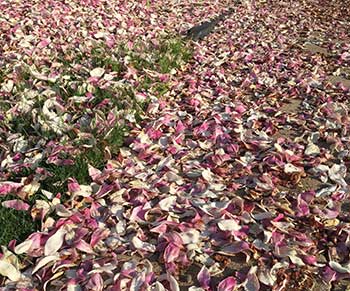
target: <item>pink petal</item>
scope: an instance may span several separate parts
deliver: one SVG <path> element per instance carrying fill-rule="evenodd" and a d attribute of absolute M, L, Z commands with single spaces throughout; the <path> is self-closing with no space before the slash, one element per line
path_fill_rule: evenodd
<path fill-rule="evenodd" d="M 236 284 L 236 281 L 234 277 L 230 276 L 220 282 L 218 286 L 218 291 L 231 291 L 235 288 Z"/>
<path fill-rule="evenodd" d="M 68 188 L 69 192 L 76 192 L 80 190 L 80 186 L 78 182 L 77 183 L 76 179 L 72 178 L 69 178 L 68 181 Z"/>
<path fill-rule="evenodd" d="M 74 246 L 79 250 L 85 252 L 89 254 L 93 254 L 95 253 L 91 246 L 83 240 L 81 240 L 83 239 L 79 240 L 77 244 Z"/>
<path fill-rule="evenodd" d="M 180 248 L 174 244 L 172 243 L 170 243 L 166 248 L 164 252 L 164 261 L 168 263 L 171 262 L 175 261 L 178 256 L 179 256 L 180 252 Z"/>
<path fill-rule="evenodd" d="M 21 183 L 9 182 L 4 182 L 0 183 L 0 196 L 4 196 L 13 192 L 14 192 L 19 189 L 22 185 Z"/>
<path fill-rule="evenodd" d="M 51 42 L 50 39 L 43 39 L 43 40 L 39 42 L 38 46 L 39 48 L 43 48 L 47 46 Z"/>
<path fill-rule="evenodd" d="M 207 289 L 209 288 L 210 280 L 210 274 L 208 269 L 204 266 L 203 266 L 197 276 L 197 279 L 200 284 L 202 288 Z"/>
<path fill-rule="evenodd" d="M 30 205 L 20 200 L 15 199 L 13 200 L 9 200 L 2 202 L 2 204 L 4 207 L 11 208 L 18 210 L 23 210 L 27 211 L 30 207 Z"/>
<path fill-rule="evenodd" d="M 102 291 L 104 286 L 103 281 L 103 279 L 99 273 L 94 273 L 86 285 L 87 290 Z"/>

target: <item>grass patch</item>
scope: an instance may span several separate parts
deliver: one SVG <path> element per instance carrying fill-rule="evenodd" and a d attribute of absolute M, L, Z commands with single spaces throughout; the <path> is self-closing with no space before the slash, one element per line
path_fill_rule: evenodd
<path fill-rule="evenodd" d="M 170 87 L 169 89 L 169 84 L 167 83 L 158 83 L 154 86 L 154 90 L 158 95 L 162 95 L 164 94 L 168 91 L 169 91 Z"/>
<path fill-rule="evenodd" d="M 91 63 L 93 67 L 101 67 L 111 71 L 120 73 L 125 70 L 125 66 L 123 64 L 120 60 L 125 54 L 125 49 L 121 46 L 119 46 L 117 50 L 113 51 L 106 46 L 101 44 L 96 46 L 91 50 Z"/>
<path fill-rule="evenodd" d="M 149 47 L 144 47 L 144 45 L 136 45 L 136 51 L 130 51 L 128 54 L 131 60 L 131 63 L 136 69 L 141 70 L 146 69 L 156 71 L 163 74 L 169 73 L 174 69 L 180 68 L 183 64 L 188 62 L 192 58 L 193 52 L 188 46 L 184 40 L 177 37 L 171 38 L 161 38 L 158 44 L 150 44 Z"/>
<path fill-rule="evenodd" d="M 55 195 L 61 193 L 61 200 L 63 203 L 70 198 L 65 193 L 67 190 L 67 182 L 68 178 L 73 177 L 77 180 L 79 184 L 90 184 L 92 181 L 88 173 L 88 165 L 90 164 L 98 169 L 102 170 L 105 164 L 103 154 L 103 150 L 99 147 L 95 147 L 95 148 L 87 150 L 76 157 L 74 165 L 59 166 L 42 162 L 38 165 L 49 171 L 53 175 L 40 182 L 41 186 L 38 192 L 31 197 L 27 203 L 34 205 L 36 199 L 41 199 L 48 200 L 43 195 L 39 194 L 41 189 L 51 192 Z M 0 245 L 7 245 L 12 239 L 16 239 L 18 243 L 22 242 L 32 233 L 40 229 L 40 221 L 33 221 L 33 220 L 29 212 L 6 208 L 1 205 L 1 202 L 13 199 L 18 199 L 18 197 L 12 195 L 8 195 L 0 198 L 0 225 L 1 229 L 0 234 Z M 120 146 L 122 139 L 117 129 L 110 136 L 111 142 L 113 138 L 115 144 Z M 34 171 L 26 168 L 16 175 L 18 177 L 28 176 L 34 173 Z M 14 175 L 11 180 L 17 180 Z"/>
<path fill-rule="evenodd" d="M 113 49 L 97 42 L 91 49 L 87 49 L 83 52 L 73 48 L 57 56 L 56 61 L 61 62 L 60 77 L 55 83 L 48 81 L 40 81 L 42 88 L 53 90 L 56 94 L 57 98 L 67 112 L 74 116 L 74 120 L 83 115 L 87 108 L 90 113 L 98 110 L 103 118 L 113 110 L 122 110 L 129 114 L 133 112 L 136 122 L 140 122 L 143 110 L 147 107 L 147 100 L 142 103 L 136 101 L 135 91 L 145 92 L 150 91 L 158 96 L 163 95 L 170 89 L 168 83 L 147 75 L 145 70 L 151 70 L 159 74 L 171 74 L 174 69 L 178 69 L 192 57 L 192 52 L 182 39 L 170 36 L 170 38 L 161 38 L 157 44 L 137 45 L 131 50 L 122 45 Z M 105 156 L 105 150 L 107 146 L 112 154 L 117 154 L 129 130 L 127 126 L 121 126 L 117 121 L 113 128 L 88 128 L 93 137 L 93 146 L 89 148 L 84 147 L 84 142 L 80 140 L 75 144 L 80 152 L 74 159 L 74 165 L 58 166 L 42 161 L 37 165 L 47 170 L 53 175 L 40 182 L 41 186 L 37 194 L 33 195 L 27 203 L 33 205 L 36 199 L 47 199 L 40 194 L 40 190 L 46 190 L 54 194 L 61 193 L 63 203 L 70 198 L 66 195 L 68 178 L 75 178 L 79 184 L 89 185 L 92 181 L 88 173 L 89 164 L 101 171 L 106 163 Z M 29 234 L 39 229 L 39 222 L 34 222 L 28 212 L 10 209 L 0 206 L 0 244 L 7 245 L 9 241 L 15 238 L 19 241 L 23 241 Z M 113 81 L 121 81 L 127 68 L 125 60 L 129 60 L 127 65 L 133 67 L 138 71 L 139 85 L 135 88 L 128 84 L 128 79 L 114 85 L 104 87 L 97 82 L 89 92 L 95 97 L 77 104 L 67 101 L 74 96 L 85 96 L 88 91 L 89 71 L 97 67 L 104 68 L 105 72 L 114 75 Z M 18 133 L 35 140 L 43 137 L 47 140 L 58 141 L 61 137 L 51 130 L 45 130 L 35 127 L 31 109 L 26 115 L 21 113 L 11 116 L 6 125 L 8 132 Z M 17 80 L 14 91 L 14 97 L 22 97 L 26 89 L 35 89 L 35 79 L 31 74 L 28 66 L 23 66 L 17 74 Z M 22 177 L 26 177 L 34 173 L 35 169 L 26 168 L 19 173 L 11 173 L 10 180 L 17 181 Z M 73 130 L 66 133 L 69 142 L 75 143 L 78 135 Z M 33 107 L 41 115 L 44 100 L 37 100 Z M 0 108 L 6 112 L 10 108 L 5 101 L 0 100 Z M 0 72 L 0 87 L 6 76 Z M 102 106 L 102 102 L 107 99 L 111 101 Z M 9 195 L 0 200 L 11 199 Z M 74 121 L 70 125 L 75 126 Z M 83 66 L 74 66 L 78 64 Z"/>
<path fill-rule="evenodd" d="M 8 196 L 0 198 L 0 224 L 1 228 L 0 235 L 0 245 L 7 245 L 11 240 L 15 239 L 19 242 L 23 242 L 30 234 L 38 230 L 40 226 L 38 222 L 33 220 L 29 212 L 25 211 L 20 211 L 4 207 L 1 204 L 1 202 L 12 199 L 17 199 L 12 196 Z"/>
<path fill-rule="evenodd" d="M 25 137 L 27 138 L 32 137 L 38 137 L 43 138 L 43 136 L 46 140 L 50 140 L 53 139 L 57 137 L 57 134 L 52 130 L 51 129 L 47 130 L 38 129 L 33 126 L 33 122 L 32 117 L 30 113 L 26 113 L 26 114 L 17 115 L 13 117 L 10 121 L 10 125 L 9 126 L 11 131 L 15 133 L 20 133 Z"/>
<path fill-rule="evenodd" d="M 122 146 L 124 139 L 124 138 L 128 130 L 124 125 L 124 127 L 120 126 L 115 126 L 107 135 L 105 139 L 106 143 L 110 148 L 112 153 L 115 154 L 120 150 L 118 149 Z"/>
<path fill-rule="evenodd" d="M 103 148 L 99 147 L 94 147 L 93 149 L 88 149 L 77 156 L 73 165 L 58 166 L 53 164 L 48 164 L 45 162 L 43 162 L 39 165 L 44 168 L 50 172 L 52 176 L 45 179 L 41 184 L 41 189 L 43 189 L 51 192 L 54 194 L 61 193 L 65 199 L 65 193 L 67 190 L 67 180 L 71 177 L 76 179 L 79 184 L 90 184 L 92 181 L 89 175 L 88 170 L 88 166 L 89 164 L 98 169 L 102 170 L 105 164 Z"/>
<path fill-rule="evenodd" d="M 29 136 L 36 135 L 37 133 L 33 127 L 32 124 L 31 116 L 28 114 L 23 115 L 15 116 L 11 121 L 11 127 L 15 133 L 20 133 L 25 136 Z"/>
<path fill-rule="evenodd" d="M 8 102 L 1 100 L 0 101 L 0 110 L 4 112 L 8 111 L 11 107 L 11 106 Z"/>
<path fill-rule="evenodd" d="M 159 65 L 159 69 L 161 73 L 169 73 L 173 69 L 179 68 L 183 64 L 189 61 L 192 56 L 192 53 L 185 44 L 184 41 L 178 38 L 162 41 L 159 48 L 159 52 L 157 62 Z"/>

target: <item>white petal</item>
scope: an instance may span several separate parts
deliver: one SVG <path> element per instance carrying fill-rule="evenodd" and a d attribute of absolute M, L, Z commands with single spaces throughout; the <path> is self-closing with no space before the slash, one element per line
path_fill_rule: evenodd
<path fill-rule="evenodd" d="M 273 286 L 276 280 L 276 276 L 272 275 L 270 271 L 265 269 L 261 271 L 260 271 L 258 275 L 259 281 L 268 286 Z"/>
<path fill-rule="evenodd" d="M 330 261 L 329 264 L 330 267 L 336 271 L 340 273 L 350 273 L 350 266 L 348 265 L 343 266 L 339 264 L 340 263 L 334 261 Z"/>
<path fill-rule="evenodd" d="M 219 229 L 225 231 L 237 231 L 241 229 L 241 228 L 237 222 L 236 220 L 232 219 L 227 219 L 225 220 L 221 220 L 218 224 Z"/>
<path fill-rule="evenodd" d="M 246 280 L 243 282 L 244 290 L 247 291 L 256 291 L 260 290 L 260 285 L 259 280 L 256 274 L 257 270 L 257 266 L 254 266 L 253 268 L 252 266 L 248 273 Z"/>
<path fill-rule="evenodd" d="M 177 197 L 175 196 L 170 196 L 166 198 L 161 200 L 159 203 L 159 205 L 162 210 L 169 211 L 169 210 L 173 205 L 174 207 L 175 201 L 176 203 Z"/>
<path fill-rule="evenodd" d="M 343 177 L 345 177 L 347 173 L 347 169 L 345 165 L 341 164 L 340 165 L 336 164 L 334 164 L 329 170 L 328 172 L 329 178 L 335 182 L 339 185 L 344 186 L 342 187 L 347 187 L 347 184 Z"/>
<path fill-rule="evenodd" d="M 312 143 L 309 143 L 307 146 L 307 147 L 305 151 L 305 155 L 316 155 L 320 153 L 320 150 L 318 146 Z"/>
<path fill-rule="evenodd" d="M 72 211 L 68 210 L 65 206 L 61 204 L 58 204 L 55 206 L 57 215 L 61 217 L 68 217 L 72 215 L 73 213 Z"/>
<path fill-rule="evenodd" d="M 286 164 L 285 164 L 284 168 L 284 172 L 288 174 L 289 173 L 299 173 L 303 171 L 299 168 L 293 165 L 293 164 L 288 163 Z"/>
<path fill-rule="evenodd" d="M 35 273 L 44 266 L 51 262 L 57 261 L 59 258 L 59 256 L 55 255 L 50 255 L 52 256 L 48 256 L 41 259 L 32 271 L 32 276 Z"/>
<path fill-rule="evenodd" d="M 291 254 L 290 256 L 289 254 L 289 257 L 293 264 L 297 265 L 298 266 L 305 266 L 305 263 L 301 260 L 303 259 L 301 259 L 295 255 Z"/>
<path fill-rule="evenodd" d="M 46 241 L 44 252 L 45 256 L 51 255 L 58 251 L 62 245 L 63 243 L 64 237 L 67 231 L 61 228 L 53 235 Z"/>
<path fill-rule="evenodd" d="M 94 37 L 98 39 L 102 38 L 107 34 L 103 32 L 98 32 L 94 34 Z"/>
<path fill-rule="evenodd" d="M 74 283 L 68 283 L 67 290 L 68 291 L 80 291 L 82 290 L 80 286 L 81 285 L 77 285 Z"/>
<path fill-rule="evenodd" d="M 166 290 L 162 284 L 158 282 L 155 282 L 151 287 L 151 291 L 166 291 Z"/>
<path fill-rule="evenodd" d="M 12 281 L 17 281 L 20 279 L 21 275 L 21 273 L 11 264 L 10 263 L 3 260 L 0 260 L 0 274 L 3 276 L 7 277 Z"/>
<path fill-rule="evenodd" d="M 96 77 L 98 78 L 102 77 L 105 71 L 103 68 L 98 68 L 100 67 L 96 68 L 94 68 L 91 72 L 90 70 L 90 74 L 92 77 Z"/>
<path fill-rule="evenodd" d="M 131 241 L 133 245 L 136 249 L 138 249 L 142 248 L 142 243 L 143 243 L 140 239 L 135 236 L 134 236 Z"/>
<path fill-rule="evenodd" d="M 197 230 L 193 229 L 183 233 L 180 233 L 180 235 L 184 244 L 194 244 L 199 242 L 200 234 L 201 233 Z"/>
<path fill-rule="evenodd" d="M 10 93 L 12 90 L 14 86 L 14 84 L 13 80 L 9 80 L 6 84 L 3 85 L 2 90 L 8 93 Z"/>
<path fill-rule="evenodd" d="M 168 277 L 168 281 L 170 285 L 170 290 L 173 291 L 180 291 L 179 285 L 175 278 L 171 275 L 169 273 Z"/>
<path fill-rule="evenodd" d="M 145 242 L 141 240 L 135 236 L 134 236 L 131 241 L 133 245 L 136 249 L 140 249 L 151 252 L 154 252 L 156 248 L 155 246 L 149 243 Z"/>
<path fill-rule="evenodd" d="M 213 173 L 208 169 L 206 169 L 202 171 L 202 176 L 206 181 L 211 182 L 213 179 Z"/>
<path fill-rule="evenodd" d="M 16 254 L 22 254 L 27 252 L 30 248 L 32 244 L 32 240 L 26 240 L 20 244 L 16 246 L 14 250 Z"/>

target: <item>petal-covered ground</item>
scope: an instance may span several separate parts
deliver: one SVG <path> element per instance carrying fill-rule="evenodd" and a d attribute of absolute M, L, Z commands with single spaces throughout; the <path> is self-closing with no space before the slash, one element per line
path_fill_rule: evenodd
<path fill-rule="evenodd" d="M 350 54 L 349 5 L 348 1 L 246 1 L 183 1 L 76 1 L 4 1 L 0 3 L 0 140 L 0 196 L 3 207 L 29 213 L 37 222 L 37 231 L 21 239 L 13 237 L 3 246 L 0 256 L 0 282 L 3 290 L 247 290 L 344 290 L 350 278 L 350 203 L 349 199 L 350 83 Z M 182 38 L 186 29 L 225 12 L 232 12 L 217 25 L 212 33 L 197 42 Z"/>

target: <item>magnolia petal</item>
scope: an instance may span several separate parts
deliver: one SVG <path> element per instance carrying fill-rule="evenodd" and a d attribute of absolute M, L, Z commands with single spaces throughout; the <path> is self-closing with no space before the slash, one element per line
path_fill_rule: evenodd
<path fill-rule="evenodd" d="M 176 196 L 172 196 L 165 198 L 160 201 L 159 204 L 159 205 L 162 210 L 169 211 L 171 207 L 172 208 L 175 205 L 177 198 Z"/>
<path fill-rule="evenodd" d="M 22 210 L 27 211 L 30 207 L 30 205 L 20 200 L 15 199 L 13 200 L 9 200 L 2 202 L 2 205 L 7 208 L 10 208 L 18 210 Z"/>
<path fill-rule="evenodd" d="M 154 252 L 156 250 L 156 246 L 147 242 L 145 242 L 141 240 L 135 236 L 132 239 L 132 243 L 135 248 L 137 249 L 141 249 L 145 251 L 152 252 Z"/>
<path fill-rule="evenodd" d="M 17 270 L 15 266 L 14 266 L 8 262 L 3 260 L 0 260 L 0 274 L 3 276 L 7 277 L 12 281 L 17 281 L 20 279 L 21 275 L 21 273 Z"/>
<path fill-rule="evenodd" d="M 20 197 L 30 197 L 36 193 L 39 189 L 41 185 L 40 184 L 39 182 L 35 181 L 31 182 L 31 183 L 24 186 L 23 187 L 20 191 L 19 193 Z"/>
<path fill-rule="evenodd" d="M 260 289 L 260 285 L 259 280 L 256 274 L 257 270 L 257 266 L 254 266 L 253 268 L 252 266 L 248 273 L 247 277 L 243 284 L 245 291 L 259 291 Z"/>
<path fill-rule="evenodd" d="M 16 246 L 14 250 L 17 255 L 25 253 L 31 248 L 32 244 L 32 240 L 28 239 L 29 240 L 26 240 L 20 244 Z"/>
<path fill-rule="evenodd" d="M 312 143 L 309 143 L 307 146 L 307 147 L 304 153 L 306 154 L 304 155 L 310 155 L 308 156 L 316 155 L 320 154 L 320 150 L 318 146 Z"/>
<path fill-rule="evenodd" d="M 165 287 L 159 282 L 155 282 L 151 287 L 151 291 L 166 291 Z"/>
<path fill-rule="evenodd" d="M 218 222 L 218 226 L 220 230 L 227 231 L 237 231 L 241 229 L 241 228 L 237 222 L 236 220 L 232 219 L 225 219 Z"/>
<path fill-rule="evenodd" d="M 293 264 L 297 265 L 298 266 L 305 266 L 305 264 L 301 258 L 297 257 L 295 253 L 292 253 L 288 255 L 288 256 Z"/>
<path fill-rule="evenodd" d="M 51 255 L 58 251 L 61 247 L 63 243 L 65 234 L 66 234 L 66 230 L 62 228 L 60 228 L 57 232 L 48 239 L 45 245 L 44 252 L 45 256 Z"/>
<path fill-rule="evenodd" d="M 168 283 L 169 281 L 170 289 L 172 291 L 180 291 L 180 289 L 179 285 L 177 281 L 172 275 L 168 274 L 167 277 Z"/>
<path fill-rule="evenodd" d="M 91 277 L 87 284 L 86 285 L 87 290 L 102 291 L 104 286 L 103 279 L 99 273 L 94 273 Z"/>
<path fill-rule="evenodd" d="M 67 291 L 81 291 L 83 290 L 81 286 L 79 284 L 73 283 L 68 283 L 67 286 Z"/>
<path fill-rule="evenodd" d="M 102 68 L 96 67 L 98 68 L 94 68 L 91 72 L 90 70 L 90 76 L 93 77 L 99 78 L 102 77 L 105 72 L 106 71 Z"/>
<path fill-rule="evenodd" d="M 288 174 L 297 173 L 303 172 L 301 171 L 303 170 L 299 168 L 290 163 L 286 163 L 288 164 L 285 164 L 284 168 L 284 172 Z"/>
<path fill-rule="evenodd" d="M 55 273 L 52 277 L 48 278 L 50 279 L 46 281 L 43 287 L 43 290 L 46 291 L 50 291 L 51 289 L 50 282 L 58 278 L 64 274 L 65 272 L 66 271 L 62 271 Z"/>
<path fill-rule="evenodd" d="M 330 267 L 334 270 L 340 273 L 350 273 L 350 266 L 349 264 L 345 265 L 342 266 L 342 265 L 337 262 L 333 261 L 330 261 L 329 264 Z"/>
<path fill-rule="evenodd" d="M 72 211 L 68 210 L 65 206 L 61 204 L 57 204 L 56 206 L 55 204 L 55 209 L 58 216 L 63 217 L 70 217 L 73 213 Z"/>
<path fill-rule="evenodd" d="M 200 233 L 199 231 L 195 229 L 192 229 L 186 232 L 180 233 L 180 236 L 183 242 L 183 244 L 191 244 L 198 243 L 200 240 Z"/>
<path fill-rule="evenodd" d="M 204 169 L 206 170 L 203 170 L 201 174 L 204 179 L 208 182 L 211 182 L 213 179 L 213 173 L 208 169 Z"/>
<path fill-rule="evenodd" d="M 345 180 L 344 179 L 347 173 L 347 167 L 343 164 L 337 165 L 339 164 L 334 164 L 329 170 L 328 172 L 329 178 L 338 184 L 345 188 L 347 187 L 347 184 Z"/>
<path fill-rule="evenodd" d="M 230 256 L 233 256 L 245 250 L 249 249 L 249 244 L 243 241 L 235 241 L 223 247 L 219 250 L 217 251 L 218 253 Z"/>
<path fill-rule="evenodd" d="M 88 165 L 88 171 L 89 175 L 94 182 L 96 182 L 97 178 L 98 179 L 102 172 L 99 170 L 90 165 Z"/>
<path fill-rule="evenodd" d="M 218 288 L 217 291 L 232 291 L 235 287 L 237 282 L 236 281 L 234 277 L 230 276 L 223 280 L 218 284 Z"/>
<path fill-rule="evenodd" d="M 50 255 L 52 256 L 47 256 L 42 258 L 36 265 L 32 271 L 32 275 L 34 274 L 40 269 L 46 265 L 52 262 L 54 262 L 58 260 L 59 258 L 59 256 L 55 255 Z"/>
<path fill-rule="evenodd" d="M 79 240 L 75 246 L 78 250 L 85 252 L 89 254 L 95 254 L 94 250 L 93 249 L 87 242 L 82 239 L 80 240 Z"/>
<path fill-rule="evenodd" d="M 13 80 L 8 80 L 7 83 L 3 84 L 2 89 L 4 91 L 8 93 L 10 93 L 12 90 L 14 86 L 14 84 Z"/>
<path fill-rule="evenodd" d="M 209 271 L 204 265 L 199 272 L 197 276 L 197 279 L 200 284 L 202 288 L 207 289 L 205 288 L 209 288 L 210 282 L 211 280 Z"/>
<path fill-rule="evenodd" d="M 273 286 L 276 280 L 276 278 L 275 276 L 271 274 L 270 270 L 264 269 L 258 273 L 258 275 L 259 281 L 264 284 L 268 286 Z"/>
<path fill-rule="evenodd" d="M 4 196 L 13 192 L 15 192 L 23 185 L 20 183 L 18 183 L 6 181 L 7 182 L 0 182 L 0 196 Z"/>
<path fill-rule="evenodd" d="M 179 256 L 180 252 L 180 248 L 176 245 L 172 243 L 170 243 L 166 248 L 164 252 L 164 261 L 168 263 L 175 261 Z"/>

